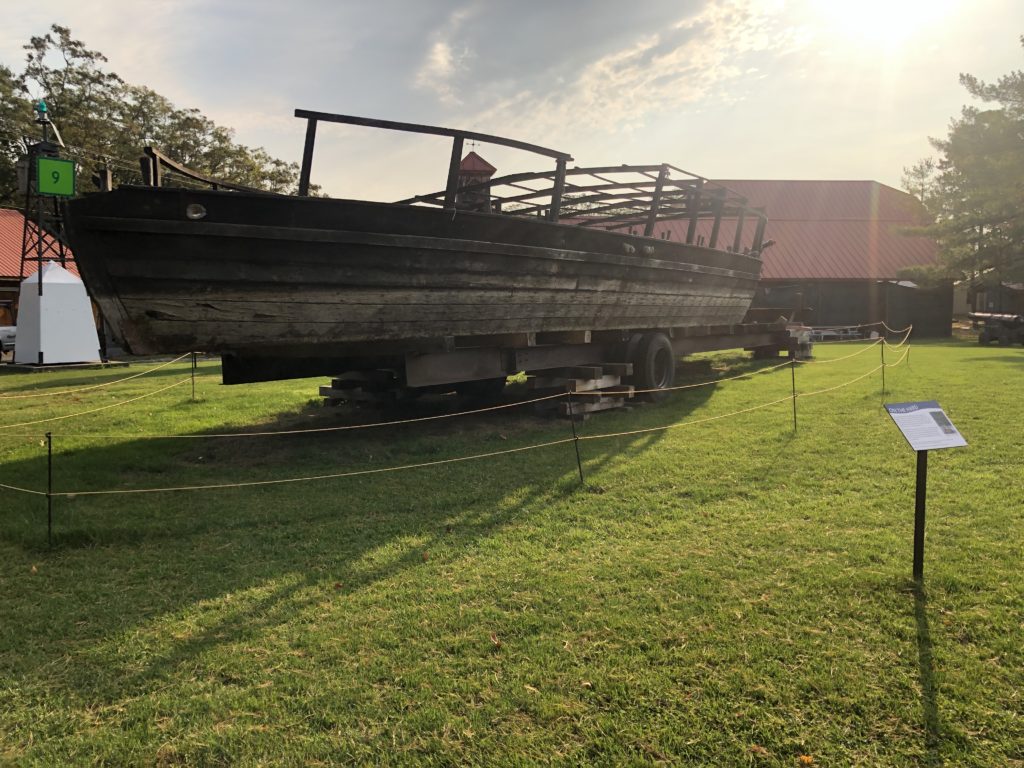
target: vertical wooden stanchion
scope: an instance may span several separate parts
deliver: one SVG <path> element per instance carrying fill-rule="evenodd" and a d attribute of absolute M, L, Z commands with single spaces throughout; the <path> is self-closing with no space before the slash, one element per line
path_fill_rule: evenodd
<path fill-rule="evenodd" d="M 195 394 L 195 377 L 197 365 L 196 354 L 195 352 L 191 352 L 191 391 L 192 389 L 191 399 L 193 403 L 196 401 Z"/>
<path fill-rule="evenodd" d="M 52 448 L 52 432 L 46 432 L 47 452 L 47 519 L 47 539 L 48 547 L 52 547 Z"/>
<path fill-rule="evenodd" d="M 791 373 L 792 393 L 793 425 L 793 431 L 797 432 L 797 396 L 795 382 L 795 375 L 796 361 L 795 357 L 791 357 L 790 362 Z"/>
<path fill-rule="evenodd" d="M 575 451 L 579 475 L 581 485 L 585 484 L 579 447 L 579 440 L 575 424 L 575 415 L 573 405 L 571 386 L 567 384 L 567 393 L 568 413 L 571 425 Z"/>

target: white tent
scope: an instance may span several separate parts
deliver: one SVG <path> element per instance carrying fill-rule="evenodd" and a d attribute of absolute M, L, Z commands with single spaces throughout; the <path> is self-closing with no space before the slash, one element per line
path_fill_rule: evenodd
<path fill-rule="evenodd" d="M 14 362 L 26 364 L 46 364 L 87 362 L 99 359 L 99 343 L 91 303 L 82 280 L 54 262 L 46 262 L 42 268 L 42 296 L 39 292 L 40 271 L 21 282 Z"/>

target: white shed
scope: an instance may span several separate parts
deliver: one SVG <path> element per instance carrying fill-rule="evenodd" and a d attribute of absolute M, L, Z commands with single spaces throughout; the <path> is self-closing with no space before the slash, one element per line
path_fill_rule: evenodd
<path fill-rule="evenodd" d="M 17 323 L 15 362 L 23 364 L 46 364 L 90 362 L 100 358 L 99 342 L 91 303 L 82 280 L 53 261 L 44 264 L 42 269 L 24 280 L 21 285 Z M 42 280 L 42 293 L 38 292 L 40 276 Z"/>

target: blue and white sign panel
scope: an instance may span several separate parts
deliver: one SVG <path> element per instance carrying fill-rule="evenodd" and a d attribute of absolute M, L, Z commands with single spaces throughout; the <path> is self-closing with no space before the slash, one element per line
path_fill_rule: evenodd
<path fill-rule="evenodd" d="M 952 423 L 935 400 L 916 402 L 885 404 L 885 408 L 911 446 L 916 451 L 922 451 L 966 446 L 967 442 Z"/>

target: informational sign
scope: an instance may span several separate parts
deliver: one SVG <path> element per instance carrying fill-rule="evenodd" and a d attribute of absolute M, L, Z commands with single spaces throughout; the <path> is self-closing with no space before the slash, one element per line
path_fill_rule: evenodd
<path fill-rule="evenodd" d="M 949 419 L 936 401 L 911 402 L 888 404 L 884 406 L 908 442 L 915 451 L 924 451 L 948 448 L 963 447 L 967 445 L 966 441 Z"/>
<path fill-rule="evenodd" d="M 40 195 L 70 197 L 75 195 L 75 163 L 71 160 L 49 157 L 38 157 L 37 162 L 37 190 Z"/>

